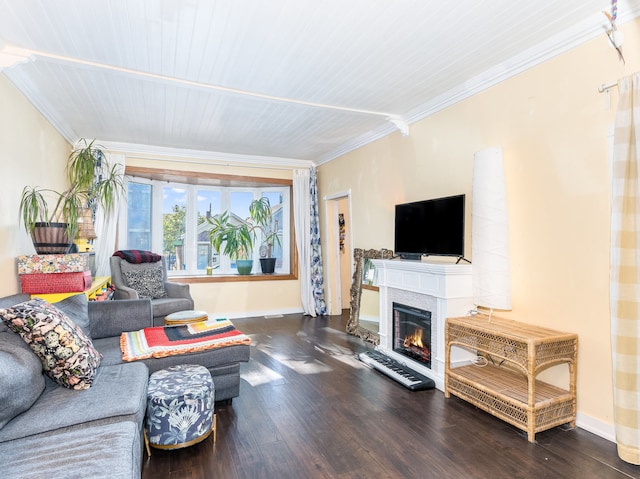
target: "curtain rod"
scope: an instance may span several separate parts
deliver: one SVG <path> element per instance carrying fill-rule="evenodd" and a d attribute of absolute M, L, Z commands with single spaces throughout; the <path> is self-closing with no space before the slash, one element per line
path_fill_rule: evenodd
<path fill-rule="evenodd" d="M 598 88 L 599 93 L 602 93 L 607 91 L 610 90 L 610 89 L 618 86 L 618 82 L 610 82 L 612 83 L 605 84 L 601 84 Z"/>

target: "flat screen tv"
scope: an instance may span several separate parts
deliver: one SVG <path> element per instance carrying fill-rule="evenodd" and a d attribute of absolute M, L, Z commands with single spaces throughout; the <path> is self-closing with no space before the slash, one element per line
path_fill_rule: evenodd
<path fill-rule="evenodd" d="M 405 259 L 420 259 L 422 255 L 457 256 L 461 260 L 464 256 L 464 229 L 465 207 L 465 194 L 395 205 L 395 254 Z"/>

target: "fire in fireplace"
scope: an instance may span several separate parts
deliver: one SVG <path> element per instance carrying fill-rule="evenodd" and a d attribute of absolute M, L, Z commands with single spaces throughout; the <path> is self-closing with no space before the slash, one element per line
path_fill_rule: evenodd
<path fill-rule="evenodd" d="M 405 305 L 393 302 L 392 304 L 393 322 L 393 350 L 429 368 L 431 367 L 431 312 L 410 306 Z"/>

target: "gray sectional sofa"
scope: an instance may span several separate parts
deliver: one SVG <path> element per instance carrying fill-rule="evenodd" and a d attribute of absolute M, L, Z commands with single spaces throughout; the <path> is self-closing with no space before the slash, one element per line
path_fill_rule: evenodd
<path fill-rule="evenodd" d="M 202 364 L 210 370 L 215 384 L 216 401 L 229 400 L 238 395 L 240 362 L 249 360 L 249 345 L 238 345 L 195 353 L 123 363 L 119 343 L 120 333 L 152 326 L 153 316 L 149 300 L 87 302 L 85 295 L 76 295 L 54 305 L 62 311 L 91 338 L 94 346 L 103 356 L 91 387 L 83 390 L 73 390 L 60 386 L 43 374 L 42 363 L 22 339 L 0 322 L 0 477 L 14 479 L 62 477 L 73 478 L 140 478 L 143 444 L 142 430 L 145 413 L 148 376 L 151 372 L 176 364 Z M 0 299 L 0 308 L 7 308 L 30 298 L 26 295 L 14 295 Z"/>

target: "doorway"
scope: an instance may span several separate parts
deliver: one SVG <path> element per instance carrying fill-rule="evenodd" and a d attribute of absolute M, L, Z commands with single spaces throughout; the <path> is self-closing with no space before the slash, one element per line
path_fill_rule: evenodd
<path fill-rule="evenodd" d="M 332 315 L 341 315 L 342 311 L 350 309 L 350 293 L 353 271 L 353 251 L 351 237 L 351 210 L 350 191 L 329 196 L 324 198 L 326 215 L 327 247 L 327 263 L 326 267 L 327 279 L 328 313 Z"/>

